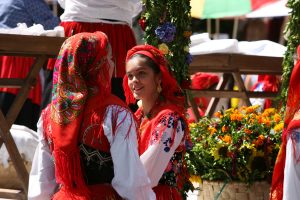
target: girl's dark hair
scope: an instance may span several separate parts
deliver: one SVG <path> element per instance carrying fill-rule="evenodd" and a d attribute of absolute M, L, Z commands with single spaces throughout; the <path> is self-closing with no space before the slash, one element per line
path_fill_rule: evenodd
<path fill-rule="evenodd" d="M 141 54 L 135 54 L 129 59 L 137 58 L 141 58 L 145 59 L 146 65 L 150 67 L 156 74 L 159 74 L 160 73 L 160 69 L 159 67 L 152 59 L 145 55 Z"/>

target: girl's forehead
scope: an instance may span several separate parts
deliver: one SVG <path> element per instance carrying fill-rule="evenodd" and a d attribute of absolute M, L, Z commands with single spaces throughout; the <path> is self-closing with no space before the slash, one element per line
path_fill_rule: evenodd
<path fill-rule="evenodd" d="M 147 70 L 151 69 L 147 64 L 144 59 L 140 58 L 142 59 L 139 58 L 135 59 L 137 58 L 132 58 L 134 59 L 130 59 L 127 63 L 126 66 L 126 70 L 129 71 L 143 70 Z"/>

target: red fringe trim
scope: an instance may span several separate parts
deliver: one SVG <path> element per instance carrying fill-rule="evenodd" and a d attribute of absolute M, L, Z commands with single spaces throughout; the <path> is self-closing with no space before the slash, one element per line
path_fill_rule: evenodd
<path fill-rule="evenodd" d="M 62 151 L 58 150 L 53 150 L 53 155 L 55 159 L 55 169 L 56 181 L 61 184 L 65 189 L 65 191 L 66 195 L 70 197 L 70 199 L 77 199 L 74 197 L 78 195 L 86 197 L 86 199 L 89 199 L 90 194 L 89 190 L 86 185 L 84 179 L 82 175 L 82 172 L 80 160 L 80 154 L 79 149 L 77 149 L 71 154 L 67 154 Z"/>

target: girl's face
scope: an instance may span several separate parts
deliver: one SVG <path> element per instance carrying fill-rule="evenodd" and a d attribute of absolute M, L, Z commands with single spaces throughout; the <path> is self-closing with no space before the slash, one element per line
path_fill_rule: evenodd
<path fill-rule="evenodd" d="M 134 57 L 128 61 L 126 65 L 126 71 L 128 78 L 128 85 L 133 94 L 136 99 L 143 100 L 152 100 L 154 96 L 155 98 L 157 95 L 157 88 L 161 81 L 161 77 L 160 74 L 155 74 L 155 73 L 152 68 L 147 65 L 146 60 L 146 59 L 138 57 Z"/>

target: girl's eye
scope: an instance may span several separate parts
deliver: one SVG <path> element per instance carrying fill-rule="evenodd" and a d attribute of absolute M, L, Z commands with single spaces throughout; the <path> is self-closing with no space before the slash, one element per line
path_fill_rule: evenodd
<path fill-rule="evenodd" d="M 144 71 L 140 71 L 138 75 L 140 76 L 138 77 L 145 77 L 146 76 L 146 72 Z"/>
<path fill-rule="evenodd" d="M 131 74 L 127 74 L 129 80 L 132 80 L 133 79 L 133 75 Z"/>

